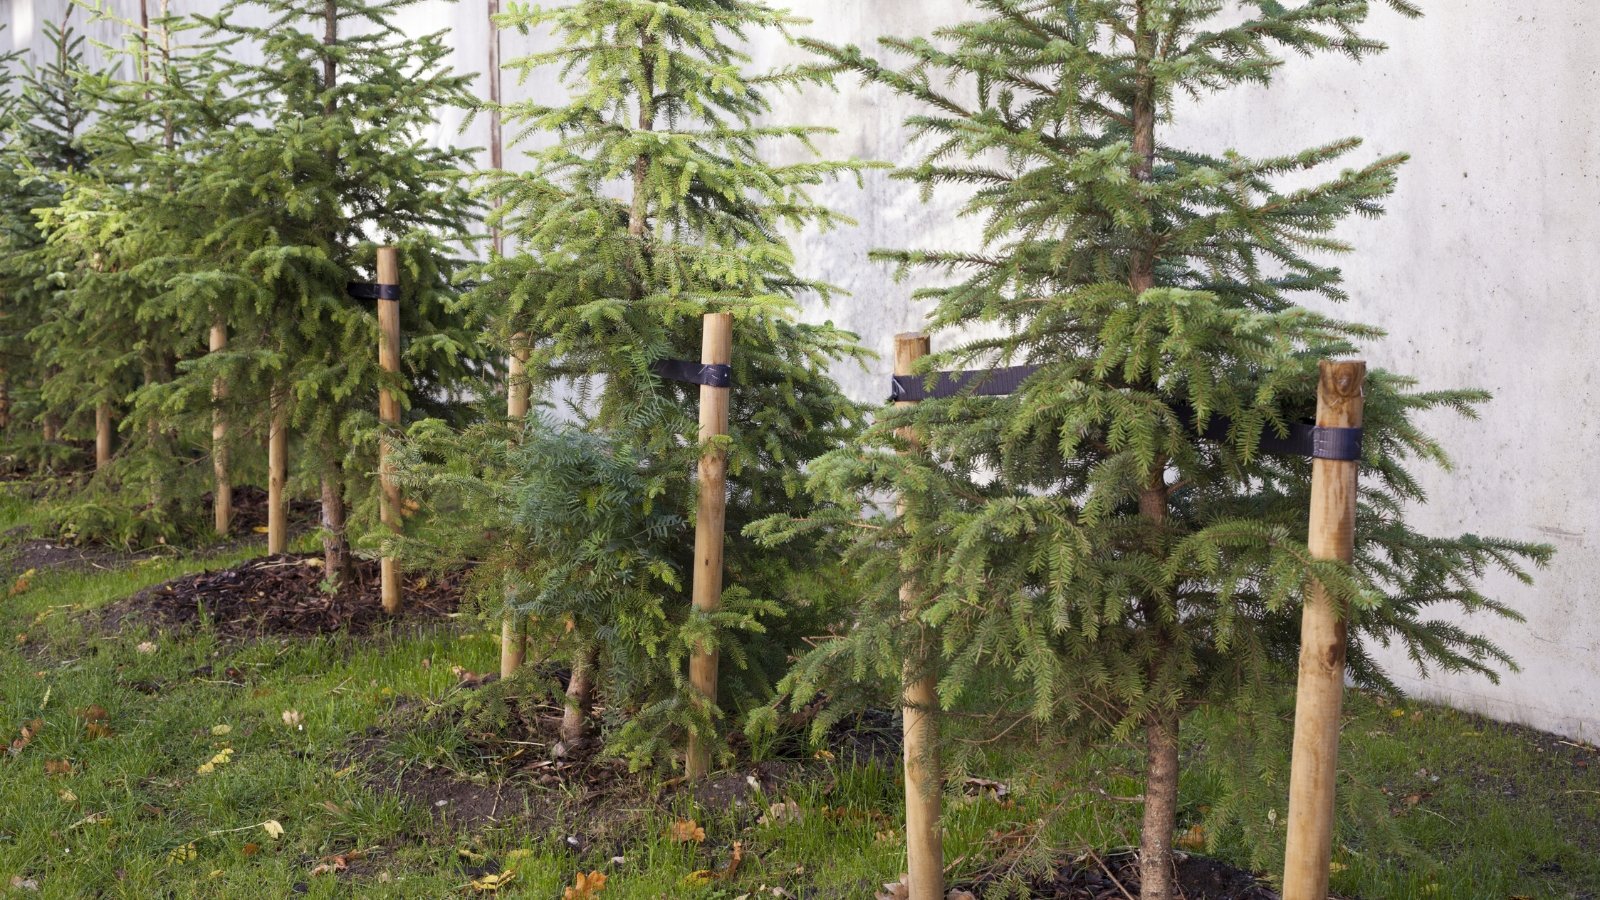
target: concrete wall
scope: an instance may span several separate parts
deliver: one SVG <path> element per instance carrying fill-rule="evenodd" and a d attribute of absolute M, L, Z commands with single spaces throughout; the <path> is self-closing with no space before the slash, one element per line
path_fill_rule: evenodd
<path fill-rule="evenodd" d="M 1342 314 L 1389 329 L 1389 338 L 1371 348 L 1371 362 L 1420 376 L 1428 387 L 1487 387 L 1497 397 L 1477 423 L 1441 415 L 1429 423 L 1456 455 L 1456 472 L 1428 474 L 1432 505 L 1417 514 L 1422 526 L 1447 534 L 1468 531 L 1554 543 L 1560 554 L 1531 589 L 1494 574 L 1491 588 L 1526 614 L 1526 624 L 1483 623 L 1522 665 L 1497 686 L 1479 677 L 1436 675 L 1423 681 L 1400 656 L 1391 657 L 1404 685 L 1422 696 L 1590 740 L 1600 739 L 1600 627 L 1592 585 L 1599 578 L 1600 506 L 1592 495 L 1600 476 L 1600 404 L 1591 357 L 1600 322 L 1600 271 L 1589 259 L 1600 242 L 1600 105 L 1600 74 L 1591 49 L 1600 43 L 1600 6 L 1571 0 L 1434 0 L 1421 22 L 1378 13 L 1375 31 L 1396 49 L 1360 66 L 1343 59 L 1292 60 L 1273 89 L 1242 89 L 1180 110 L 1163 139 L 1213 151 L 1232 146 L 1253 155 L 1285 152 L 1353 133 L 1368 138 L 1368 153 L 1414 153 L 1386 219 L 1351 224 L 1346 233 L 1359 250 L 1344 262 L 1354 301 Z M 863 190 L 844 184 L 823 192 L 826 199 L 858 218 L 858 228 L 796 239 L 804 269 L 852 290 L 853 300 L 807 313 L 854 329 L 886 356 L 895 332 L 918 329 L 922 312 L 906 300 L 909 289 L 866 260 L 867 249 L 883 246 L 970 247 L 976 229 L 955 220 L 951 202 L 924 206 L 907 186 L 875 174 Z M 840 95 L 786 99 L 780 115 L 789 120 L 833 124 L 841 131 L 824 145 L 831 155 L 902 161 L 913 158 L 901 122 L 909 106 L 883 92 L 846 83 Z M 960 0 L 793 0 L 795 12 L 817 20 L 807 33 L 867 46 L 877 34 L 924 32 L 965 14 Z M 407 28 L 455 27 L 458 69 L 482 71 L 487 32 L 482 0 L 425 3 L 408 13 Z M 9 34 L 26 40 L 28 21 L 59 14 L 66 0 L 0 0 L 0 16 L 20 26 Z M 876 399 L 885 394 L 886 359 L 867 372 L 838 373 L 857 396 Z M 761 63 L 790 57 L 780 41 L 759 37 L 751 50 Z M 507 82 L 508 99 L 554 88 L 548 81 L 517 87 Z M 504 55 L 511 59 L 534 42 L 507 34 Z M 482 122 L 456 139 L 483 147 L 487 136 Z M 458 122 L 446 121 L 437 137 L 452 140 Z"/>

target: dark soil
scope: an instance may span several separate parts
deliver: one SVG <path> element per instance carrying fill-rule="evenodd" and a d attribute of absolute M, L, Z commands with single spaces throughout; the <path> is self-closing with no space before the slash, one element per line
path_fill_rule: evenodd
<path fill-rule="evenodd" d="M 57 570 L 79 571 L 93 569 L 109 570 L 123 568 L 141 559 L 149 558 L 171 551 L 159 550 L 132 553 L 101 546 L 77 546 L 44 539 L 28 538 L 18 533 L 9 533 L 5 536 L 10 544 L 3 560 L 4 571 L 10 579 L 30 570 L 42 572 Z"/>
<path fill-rule="evenodd" d="M 1139 895 L 1140 885 L 1137 853 L 1127 851 L 1103 856 L 1088 854 L 1061 865 L 1052 876 L 1032 880 L 1028 885 L 1030 897 L 1048 900 L 1122 900 Z M 1219 861 L 1185 854 L 1177 864 L 1178 884 L 1183 900 L 1279 900 L 1280 895 L 1251 874 Z M 981 885 L 974 888 L 980 897 L 984 894 Z"/>
<path fill-rule="evenodd" d="M 258 528 L 266 528 L 268 521 L 268 494 L 266 490 L 253 486 L 236 486 L 233 491 L 233 503 L 234 515 L 231 528 L 234 534 L 244 535 L 251 534 Z M 288 500 L 287 520 L 291 534 L 317 527 L 320 508 L 318 501 L 306 497 Z M 214 508 L 213 494 L 207 493 L 201 499 L 201 506 L 208 512 Z"/>
<path fill-rule="evenodd" d="M 324 590 L 320 556 L 287 554 L 254 560 L 234 568 L 191 575 L 148 588 L 108 607 L 102 615 L 101 626 L 111 632 L 139 622 L 158 629 L 189 629 L 205 623 L 222 637 L 307 636 L 338 632 L 369 633 L 396 620 L 382 612 L 379 582 L 379 563 L 375 560 L 356 560 L 353 581 L 337 596 Z M 439 579 L 421 576 L 406 577 L 402 621 L 440 620 L 457 611 L 462 578 L 457 575 Z"/>

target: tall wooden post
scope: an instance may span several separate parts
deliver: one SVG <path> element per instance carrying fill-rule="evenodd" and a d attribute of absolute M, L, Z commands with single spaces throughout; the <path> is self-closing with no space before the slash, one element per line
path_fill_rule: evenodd
<path fill-rule="evenodd" d="M 710 613 L 719 607 L 722 593 L 726 487 L 726 452 L 714 449 L 703 454 L 698 462 L 698 492 L 692 601 L 696 610 Z M 699 439 L 702 445 L 728 433 L 730 388 L 701 385 L 699 402 Z M 702 365 L 728 365 L 731 359 L 732 315 L 727 313 L 709 313 L 703 319 Z M 714 707 L 717 699 L 719 653 L 713 650 L 693 654 L 690 661 L 690 680 L 695 689 Z M 704 742 L 692 736 L 686 754 L 686 775 L 691 780 L 703 778 L 709 771 L 709 752 Z"/>
<path fill-rule="evenodd" d="M 224 379 L 219 376 L 214 380 L 212 392 L 214 406 L 211 450 L 214 478 L 214 529 L 220 535 L 227 535 L 231 529 L 233 514 L 233 494 L 231 482 L 227 416 L 223 406 L 227 396 L 227 388 Z M 209 337 L 209 348 L 211 353 L 219 353 L 226 349 L 228 338 L 226 325 L 219 320 L 211 326 Z"/>
<path fill-rule="evenodd" d="M 503 139 L 501 105 L 502 97 L 501 48 L 500 33 L 495 18 L 500 12 L 500 0 L 487 0 L 488 37 L 486 65 L 486 77 L 489 100 L 488 116 L 490 168 L 495 171 L 503 169 Z M 525 375 L 526 352 L 520 348 L 526 336 L 518 333 L 513 339 L 514 347 L 507 361 L 507 416 L 514 427 L 520 426 L 529 411 L 529 391 Z M 500 674 L 502 678 L 511 678 L 523 664 L 526 651 L 526 632 L 523 617 L 509 613 L 503 618 L 500 652 Z M 497 226 L 492 231 L 492 246 L 496 257 L 504 254 L 504 235 Z"/>
<path fill-rule="evenodd" d="M 513 337 L 514 347 L 508 358 L 507 385 L 507 416 L 514 428 L 520 428 L 530 409 L 530 387 L 526 378 L 527 350 L 521 345 L 527 336 L 519 333 Z M 500 663 L 501 678 L 511 678 L 523 664 L 526 651 L 526 639 L 525 618 L 515 614 L 508 614 L 503 618 Z"/>
<path fill-rule="evenodd" d="M 267 551 L 270 556 L 287 552 L 287 514 L 285 492 L 287 477 L 288 445 L 288 388 L 279 384 L 272 391 L 270 402 L 270 420 L 268 446 L 268 528 Z"/>
<path fill-rule="evenodd" d="M 111 406 L 109 402 L 103 401 L 96 405 L 95 416 L 96 430 L 95 451 L 96 471 L 102 471 L 110 465 L 113 453 L 113 434 Z"/>
<path fill-rule="evenodd" d="M 916 633 L 903 664 L 903 760 L 905 780 L 908 900 L 944 900 L 941 814 L 942 800 L 942 776 L 938 746 L 936 644 L 931 628 L 913 622 Z M 895 337 L 894 374 L 900 377 L 916 375 L 916 363 L 930 352 L 932 342 L 926 334 L 910 333 Z M 901 586 L 900 597 L 908 618 L 916 603 L 916 586 L 908 581 Z M 914 453 L 919 441 L 915 430 L 903 429 L 898 435 L 910 444 Z M 896 406 L 909 406 L 914 401 L 900 401 Z"/>
<path fill-rule="evenodd" d="M 379 363 L 386 374 L 397 375 L 400 370 L 400 306 L 398 296 L 399 270 L 397 249 L 392 247 L 382 247 L 377 250 L 377 283 L 380 288 L 393 287 L 395 296 L 377 300 L 379 332 Z M 387 387 L 380 390 L 379 415 L 384 432 L 380 445 L 379 475 L 381 483 L 380 517 L 383 524 L 397 533 L 401 526 L 401 499 L 399 486 L 392 473 L 389 458 L 392 442 L 400 424 L 400 403 L 393 390 Z M 386 613 L 397 614 L 401 607 L 401 589 L 396 559 L 386 556 L 380 560 L 382 605 Z"/>
<path fill-rule="evenodd" d="M 1328 895 L 1334 814 L 1335 788 L 1343 688 L 1346 671 L 1347 628 L 1344 611 L 1320 584 L 1313 583 L 1303 608 L 1301 649 L 1298 674 L 1283 897 L 1287 900 L 1324 900 Z M 1359 462 L 1314 459 L 1308 545 L 1313 558 L 1352 561 Z M 1363 422 L 1364 361 L 1322 361 L 1319 372 L 1317 426 L 1359 429 Z"/>

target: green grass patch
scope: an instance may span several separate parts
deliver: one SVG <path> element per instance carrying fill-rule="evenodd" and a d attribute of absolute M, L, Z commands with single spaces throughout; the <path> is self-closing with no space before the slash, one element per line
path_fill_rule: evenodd
<path fill-rule="evenodd" d="M 397 705 L 424 709 L 459 691 L 452 665 L 479 672 L 494 669 L 498 650 L 488 630 L 465 621 L 432 631 L 224 644 L 205 632 L 161 635 L 136 626 L 111 634 L 95 629 L 93 611 L 151 584 L 253 555 L 246 547 L 213 558 L 163 557 L 116 570 L 38 571 L 25 591 L 0 600 L 0 624 L 10 649 L 0 657 L 0 738 L 9 743 L 33 720 L 43 725 L 19 752 L 0 754 L 0 886 L 18 878 L 37 883 L 40 896 L 283 897 L 298 889 L 311 896 L 437 897 L 471 892 L 472 868 L 490 860 L 517 873 L 499 896 L 551 898 L 583 870 L 610 876 L 602 898 L 735 897 L 769 885 L 812 897 L 863 898 L 902 870 L 901 787 L 892 765 L 811 761 L 810 775 L 740 810 L 699 810 L 684 799 L 638 804 L 617 828 L 576 835 L 558 818 L 461 834 L 404 797 L 376 788 L 352 748 L 374 726 L 388 726 L 385 765 L 439 763 L 481 780 L 489 776 L 460 763 L 466 740 L 445 722 L 396 733 Z M 1388 705 L 1357 695 L 1349 702 L 1344 744 L 1347 783 L 1376 798 L 1399 843 L 1342 841 L 1333 885 L 1343 895 L 1373 898 L 1579 898 L 1600 894 L 1600 754 L 1551 737 L 1424 704 Z M 1139 806 L 1112 798 L 1138 793 L 1137 758 L 1125 747 L 1081 757 L 1021 738 L 984 748 L 971 772 L 1007 785 L 1005 799 L 951 785 L 945 850 L 959 878 L 989 870 L 997 859 L 1032 848 L 1047 853 L 1125 846 L 1135 839 Z M 1186 820 L 1204 809 L 1220 786 L 1193 766 L 1183 781 Z M 1253 848 L 1223 834 L 1209 851 L 1237 863 L 1249 860 Z M 704 842 L 677 843 L 669 835 L 678 818 L 692 818 L 707 832 Z M 27 504 L 0 492 L 0 524 L 26 520 Z M 793 802 L 763 825 L 755 820 L 762 805 Z M 737 842 L 743 855 L 736 872 L 722 878 Z M 1224 753 L 1228 748 L 1194 746 L 1193 753 Z M 344 862 L 345 872 L 312 875 Z"/>

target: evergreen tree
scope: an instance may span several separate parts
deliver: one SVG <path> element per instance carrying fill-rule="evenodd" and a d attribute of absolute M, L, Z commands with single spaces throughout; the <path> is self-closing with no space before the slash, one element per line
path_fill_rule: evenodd
<path fill-rule="evenodd" d="M 1301 301 L 1342 301 L 1341 272 L 1322 258 L 1350 249 L 1333 232 L 1349 215 L 1376 216 L 1404 157 L 1384 156 L 1307 187 L 1285 188 L 1358 151 L 1353 139 L 1267 159 L 1189 151 L 1162 139 L 1161 122 L 1176 103 L 1247 83 L 1269 83 L 1285 51 L 1364 57 L 1383 48 L 1361 32 L 1372 6 L 1364 0 L 1068 0 L 974 0 L 975 18 L 921 40 L 883 39 L 883 49 L 908 61 L 890 65 L 851 47 L 814 46 L 840 66 L 916 100 L 925 108 L 908 122 L 932 148 L 897 174 L 930 194 L 961 196 L 961 215 L 982 225 L 982 246 L 878 253 L 905 272 L 929 271 L 947 283 L 918 292 L 933 303 L 932 329 L 977 334 L 926 360 L 931 370 L 1033 364 L 1039 368 L 1009 397 L 959 396 L 883 412 L 859 444 L 816 461 L 810 487 L 833 508 L 800 521 L 773 519 L 756 530 L 771 540 L 830 533 L 868 586 L 869 603 L 857 628 L 805 658 L 792 679 L 798 701 L 868 674 L 894 679 L 915 627 L 936 627 L 942 639 L 941 703 L 948 709 L 997 688 L 1027 701 L 994 713 L 1063 724 L 1086 738 L 1144 736 L 1147 764 L 1142 853 L 1143 897 L 1170 898 L 1180 716 L 1199 702 L 1260 710 L 1295 660 L 1298 600 L 1314 577 L 1348 608 L 1351 676 L 1362 686 L 1395 689 L 1369 652 L 1376 645 L 1400 645 L 1417 665 L 1491 673 L 1511 662 L 1489 639 L 1432 617 L 1441 606 L 1516 617 L 1476 585 L 1495 566 L 1526 579 L 1526 562 L 1543 563 L 1549 548 L 1498 539 L 1424 536 L 1407 522 L 1407 510 L 1426 499 L 1412 472 L 1418 464 L 1446 464 L 1444 450 L 1414 424 L 1419 413 L 1444 407 L 1469 415 L 1488 395 L 1472 390 L 1425 391 L 1390 371 L 1369 376 L 1355 565 L 1310 561 L 1305 545 L 1310 460 L 1262 454 L 1259 440 L 1311 412 L 1318 360 L 1352 353 L 1382 332 L 1308 310 Z M 915 428 L 922 449 L 900 456 L 899 428 Z M 887 493 L 902 500 L 897 517 L 873 503 Z M 1200 434 L 1220 419 L 1232 423 L 1221 441 Z M 910 582 L 910 612 L 903 616 L 899 587 Z"/>
<path fill-rule="evenodd" d="M 509 580 L 514 611 L 537 613 L 537 627 L 571 654 L 568 737 L 581 738 L 593 685 L 631 719 L 616 740 L 640 762 L 668 755 L 687 732 L 717 746 L 718 721 L 760 710 L 801 636 L 838 613 L 815 579 L 826 572 L 801 544 L 773 554 L 738 536 L 744 524 L 795 505 L 801 464 L 854 433 L 859 413 L 824 370 L 861 353 L 851 334 L 796 320 L 796 300 L 806 294 L 830 298 L 836 289 L 798 274 L 783 228 L 831 227 L 845 220 L 809 198 L 809 188 L 860 168 L 849 162 L 774 163 L 761 145 L 792 141 L 805 148 L 826 129 L 764 122 L 774 92 L 828 81 L 815 67 L 752 73 L 738 46 L 754 30 L 789 30 L 797 21 L 760 3 L 734 0 L 676 0 L 660 3 L 582 0 L 559 8 L 516 6 L 500 19 L 503 27 L 554 32 L 557 47 L 508 64 L 524 76 L 546 65 L 561 71 L 570 95 L 563 105 L 524 101 L 503 111 L 516 133 L 554 135 L 554 145 L 530 152 L 532 173 L 496 175 L 489 193 L 502 204 L 492 220 L 523 252 L 492 261 L 474 298 L 502 349 L 524 351 L 535 398 L 570 389 L 575 398 L 565 413 L 588 438 L 563 438 L 535 419 L 523 439 L 535 447 L 565 439 L 629 461 L 638 470 L 604 490 L 525 451 L 511 451 L 507 476 L 536 496 L 544 479 L 569 478 L 589 502 L 615 508 L 582 512 L 615 524 L 650 515 L 649 577 L 617 574 L 617 590 L 592 590 L 580 561 L 589 546 L 549 540 L 572 523 L 565 508 L 534 503 L 513 507 L 528 517 L 495 532 L 505 573 L 488 593 L 498 605 Z M 698 360 L 703 314 L 728 311 L 735 319 L 728 460 L 730 485 L 723 607 L 716 615 L 692 614 L 689 598 L 695 493 L 691 476 L 698 455 L 696 386 L 662 379 L 652 369 L 659 360 Z M 683 668 L 693 648 L 714 649 L 734 665 L 714 708 L 698 700 Z"/>
<path fill-rule="evenodd" d="M 222 383 L 231 411 L 254 411 L 257 430 L 266 432 L 264 416 L 277 415 L 299 442 L 300 472 L 321 487 L 326 571 L 333 586 L 342 583 L 348 570 L 347 505 L 353 499 L 374 520 L 377 391 L 383 383 L 405 389 L 415 412 L 446 415 L 479 356 L 470 324 L 459 311 L 451 285 L 477 208 L 464 184 L 468 149 L 434 147 L 424 137 L 444 109 L 468 105 L 468 78 L 448 70 L 449 47 L 442 34 L 403 34 L 391 20 L 414 0 L 232 0 L 213 15 L 199 17 L 218 38 L 239 41 L 222 72 L 228 90 L 249 102 L 251 115 L 227 128 L 207 131 L 185 146 L 193 162 L 180 176 L 176 202 L 200 213 L 201 233 L 187 249 L 187 262 L 168 281 L 166 312 L 189 334 L 202 334 L 219 322 L 231 332 L 226 352 L 207 354 L 186 367 L 167 389 L 145 399 L 154 415 L 210 421 L 213 388 Z M 375 247 L 393 243 L 400 251 L 404 384 L 396 384 L 378 367 L 375 301 L 350 297 L 347 283 L 372 280 Z"/>
<path fill-rule="evenodd" d="M 232 126 L 247 109 L 247 100 L 225 95 L 219 60 L 229 46 L 193 38 L 200 23 L 162 14 L 145 29 L 103 13 L 106 22 L 126 29 L 129 38 L 113 57 L 117 66 L 80 75 L 81 91 L 96 98 L 99 114 L 81 138 L 90 160 L 80 168 L 55 175 L 62 199 L 42 216 L 60 289 L 48 315 L 32 336 L 48 364 L 45 399 L 67 409 L 104 416 L 121 409 L 141 386 L 157 391 L 174 377 L 178 365 L 205 352 L 204 334 L 187 330 L 163 297 L 186 248 L 193 248 L 207 215 L 180 202 L 177 186 L 195 160 L 188 146 L 194 137 Z M 197 467 L 180 464 L 206 448 L 203 431 L 178 434 L 147 405 L 129 420 L 117 465 L 88 492 L 58 505 L 54 515 L 81 537 L 119 525 L 123 541 L 170 540 L 194 528 L 199 497 L 207 485 Z M 139 501 L 137 492 L 122 489 L 134 482 L 151 484 L 148 508 L 118 510 Z"/>
<path fill-rule="evenodd" d="M 86 125 L 95 114 L 95 98 L 85 91 L 79 76 L 84 64 L 85 39 L 70 25 L 70 10 L 60 23 L 47 21 L 41 25 L 46 44 L 39 60 L 25 59 L 5 148 L 5 206 L 0 224 L 0 292 L 6 305 L 0 323 L 0 381 L 4 381 L 8 400 L 22 417 L 39 422 L 46 444 L 40 459 L 55 462 L 64 461 L 63 448 L 50 446 L 66 427 L 76 424 L 62 419 L 72 409 L 42 404 L 38 389 L 49 374 L 48 361 L 41 359 L 30 333 L 43 322 L 61 285 L 38 213 L 60 204 L 62 184 L 52 176 L 81 169 L 89 157 L 81 139 Z"/>

